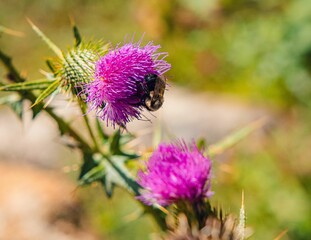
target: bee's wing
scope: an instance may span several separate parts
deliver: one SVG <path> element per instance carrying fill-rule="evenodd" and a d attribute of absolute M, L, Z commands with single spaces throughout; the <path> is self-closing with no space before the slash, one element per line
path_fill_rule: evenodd
<path fill-rule="evenodd" d="M 155 86 L 154 93 L 154 95 L 158 95 L 162 96 L 164 93 L 166 86 L 166 79 L 163 77 L 158 76 Z"/>

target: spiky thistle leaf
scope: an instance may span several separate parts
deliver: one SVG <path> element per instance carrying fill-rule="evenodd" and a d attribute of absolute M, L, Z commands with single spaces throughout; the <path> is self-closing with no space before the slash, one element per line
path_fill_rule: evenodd
<path fill-rule="evenodd" d="M 28 81 L 17 83 L 10 84 L 1 86 L 0 89 L 0 91 L 17 91 L 36 90 L 45 89 L 48 87 L 55 81 L 53 80 L 43 79 L 39 79 L 41 80 Z"/>
<path fill-rule="evenodd" d="M 60 79 L 56 79 L 58 80 L 53 81 L 53 83 L 51 84 L 43 91 L 41 93 L 37 98 L 35 102 L 31 107 L 33 107 L 37 105 L 43 101 L 45 99 L 56 91 L 59 87 Z"/>
<path fill-rule="evenodd" d="M 82 165 L 81 172 L 79 178 L 79 184 L 84 185 L 89 184 L 93 182 L 98 181 L 102 184 L 106 193 L 108 197 L 112 197 L 114 187 L 117 186 L 127 189 L 137 196 L 139 185 L 135 181 L 133 177 L 125 165 L 125 163 L 128 159 L 127 157 L 119 156 L 111 156 L 108 158 L 99 154 L 88 154 L 84 156 L 84 164 Z"/>
<path fill-rule="evenodd" d="M 59 58 L 62 58 L 62 51 L 42 32 L 31 20 L 27 18 L 27 20 L 31 26 L 32 28 L 36 33 L 50 48 Z"/>
<path fill-rule="evenodd" d="M 10 35 L 20 37 L 24 37 L 24 33 L 19 31 L 14 30 L 0 25 L 0 33 L 4 33 Z"/>
<path fill-rule="evenodd" d="M 205 153 L 212 157 L 219 154 L 223 153 L 226 150 L 233 146 L 240 141 L 244 139 L 250 134 L 256 130 L 260 129 L 262 127 L 266 124 L 267 120 L 265 117 L 263 117 L 259 119 L 236 131 L 225 137 L 225 138 L 218 142 L 214 144 L 209 146 L 208 151 Z"/>

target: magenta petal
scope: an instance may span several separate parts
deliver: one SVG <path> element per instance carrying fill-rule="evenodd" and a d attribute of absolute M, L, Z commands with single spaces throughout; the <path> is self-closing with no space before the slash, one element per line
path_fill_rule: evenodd
<path fill-rule="evenodd" d="M 148 205 L 157 204 L 164 206 L 171 204 L 180 200 L 186 200 L 193 202 L 206 197 L 210 197 L 212 193 L 210 189 L 211 165 L 211 161 L 202 154 L 194 144 L 190 147 L 188 147 L 183 143 L 179 144 L 160 144 L 158 148 L 153 153 L 146 165 L 146 172 L 139 171 L 138 176 L 138 182 L 144 189 L 138 198 L 146 204 Z"/>

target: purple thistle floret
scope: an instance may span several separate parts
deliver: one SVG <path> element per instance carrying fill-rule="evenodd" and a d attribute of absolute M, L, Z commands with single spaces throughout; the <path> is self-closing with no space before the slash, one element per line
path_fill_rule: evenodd
<path fill-rule="evenodd" d="M 164 59 L 168 53 L 156 53 L 160 46 L 156 46 L 151 42 L 144 46 L 140 46 L 140 42 L 137 43 L 128 43 L 111 51 L 101 58 L 100 58 L 95 67 L 95 79 L 86 85 L 84 91 L 87 97 L 86 101 L 88 102 L 91 109 L 96 111 L 97 116 L 108 123 L 109 121 L 114 126 L 117 124 L 123 126 L 134 118 L 140 119 L 143 106 L 142 98 L 145 93 L 143 90 L 144 83 L 144 78 L 148 73 L 161 75 L 170 69 L 170 65 Z"/>
<path fill-rule="evenodd" d="M 210 182 L 211 174 L 211 161 L 202 154 L 194 144 L 189 147 L 184 143 L 177 144 L 160 144 L 158 148 L 153 153 L 146 165 L 146 171 L 138 171 L 138 183 L 144 188 L 138 198 L 146 204 L 149 205 L 157 204 L 162 206 L 166 206 L 181 200 L 185 200 L 194 203 L 212 195 Z"/>

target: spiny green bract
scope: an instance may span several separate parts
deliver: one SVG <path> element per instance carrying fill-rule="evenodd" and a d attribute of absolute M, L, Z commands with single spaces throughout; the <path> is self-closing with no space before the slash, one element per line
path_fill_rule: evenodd
<path fill-rule="evenodd" d="M 61 79 L 60 87 L 67 92 L 70 90 L 72 93 L 77 94 L 81 89 L 82 85 L 91 81 L 94 75 L 95 65 L 96 61 L 107 52 L 109 48 L 109 44 L 104 44 L 101 42 L 95 42 L 83 43 L 83 42 L 77 46 L 69 49 L 67 53 L 63 53 L 63 58 L 57 58 L 50 62 L 54 73 L 56 77 L 60 77 Z"/>

